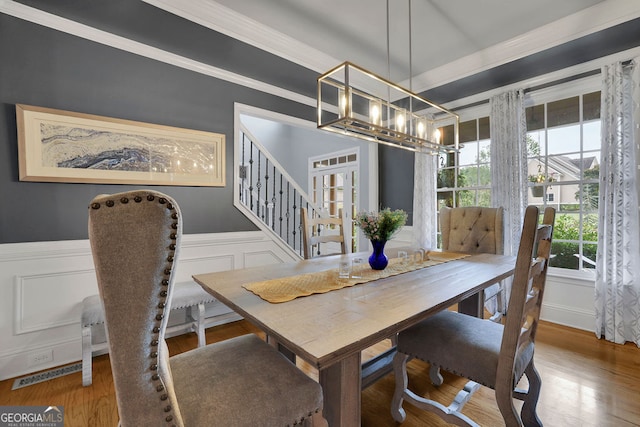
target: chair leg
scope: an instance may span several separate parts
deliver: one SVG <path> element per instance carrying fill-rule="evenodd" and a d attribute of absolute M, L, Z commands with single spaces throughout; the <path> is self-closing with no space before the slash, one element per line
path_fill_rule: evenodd
<path fill-rule="evenodd" d="M 529 389 L 524 400 L 524 402 L 521 413 L 522 420 L 525 426 L 530 427 L 542 427 L 542 423 L 538 417 L 536 411 L 537 404 L 541 388 L 541 378 L 535 367 L 532 359 L 525 371 L 525 373 L 529 382 Z"/>
<path fill-rule="evenodd" d="M 440 372 L 440 367 L 432 364 L 430 367 L 429 374 L 432 385 L 439 386 L 443 384 L 443 378 Z"/>
<path fill-rule="evenodd" d="M 92 384 L 92 343 L 91 326 L 82 326 L 82 378 L 83 386 L 88 386 Z"/>
<path fill-rule="evenodd" d="M 519 427 L 524 426 L 513 402 L 513 390 L 496 385 L 495 394 L 497 404 L 507 427 Z"/>
<path fill-rule="evenodd" d="M 404 392 L 408 387 L 408 378 L 406 368 L 406 366 L 409 356 L 405 354 L 397 352 L 394 357 L 393 362 L 393 366 L 395 378 L 395 390 L 391 404 L 391 414 L 394 420 L 401 423 L 406 419 L 406 413 L 402 406 Z"/>
<path fill-rule="evenodd" d="M 198 347 L 202 347 L 206 345 L 206 338 L 204 325 L 205 323 L 205 304 L 201 303 L 197 305 L 196 333 L 198 338 Z"/>

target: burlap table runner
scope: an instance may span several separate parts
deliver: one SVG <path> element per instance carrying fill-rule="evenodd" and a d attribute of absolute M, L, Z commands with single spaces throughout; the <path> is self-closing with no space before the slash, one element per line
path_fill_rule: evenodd
<path fill-rule="evenodd" d="M 429 252 L 422 262 L 407 261 L 399 258 L 393 258 L 389 260 L 389 265 L 383 270 L 372 270 L 366 261 L 357 271 L 352 271 L 352 275 L 359 275 L 359 278 L 338 278 L 338 268 L 322 271 L 252 283 L 242 286 L 270 303 L 280 303 L 290 301 L 297 298 L 344 288 L 432 266 L 450 261 L 464 258 L 470 255 L 450 252 Z"/>

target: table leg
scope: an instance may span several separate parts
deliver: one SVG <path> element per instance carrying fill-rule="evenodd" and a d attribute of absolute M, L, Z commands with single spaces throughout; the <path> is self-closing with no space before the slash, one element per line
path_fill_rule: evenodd
<path fill-rule="evenodd" d="M 360 351 L 343 360 L 319 371 L 319 381 L 323 390 L 324 405 L 323 414 L 330 427 L 359 427 L 361 414 L 361 356 Z"/>
<path fill-rule="evenodd" d="M 484 316 L 484 293 L 485 292 L 481 291 L 461 301 L 458 305 L 458 312 L 476 317 L 483 318 Z"/>

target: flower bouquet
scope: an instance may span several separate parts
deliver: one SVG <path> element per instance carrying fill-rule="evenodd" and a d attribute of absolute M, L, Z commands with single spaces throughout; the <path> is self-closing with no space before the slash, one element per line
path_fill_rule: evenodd
<path fill-rule="evenodd" d="M 364 211 L 357 214 L 355 221 L 356 225 L 360 228 L 368 239 L 371 240 L 374 251 L 369 258 L 369 263 L 372 268 L 378 270 L 383 270 L 388 265 L 388 259 L 384 253 L 384 246 L 406 222 L 407 218 L 406 212 L 400 209 L 391 211 L 388 207 L 378 212 L 368 212 Z"/>

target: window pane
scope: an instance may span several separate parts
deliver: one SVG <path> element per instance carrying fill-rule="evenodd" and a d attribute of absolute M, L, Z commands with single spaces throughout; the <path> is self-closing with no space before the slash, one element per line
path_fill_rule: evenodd
<path fill-rule="evenodd" d="M 472 142 L 467 142 L 460 146 L 459 157 L 459 165 L 466 165 L 473 164 L 477 163 L 478 155 L 478 144 L 475 140 Z"/>
<path fill-rule="evenodd" d="M 482 140 L 483 139 L 489 139 L 490 137 L 490 118 L 488 117 L 483 117 L 478 120 L 479 124 L 479 133 L 478 138 Z"/>
<path fill-rule="evenodd" d="M 582 192 L 582 207 L 585 212 L 598 212 L 599 190 L 599 183 L 590 183 L 588 184 L 584 184 L 581 186 Z"/>
<path fill-rule="evenodd" d="M 479 185 L 482 186 L 490 186 L 491 182 L 491 172 L 490 165 L 486 164 L 487 165 L 483 165 L 479 166 L 478 170 L 479 180 Z"/>
<path fill-rule="evenodd" d="M 445 168 L 447 169 L 442 169 L 438 171 L 437 180 L 437 188 L 453 188 L 455 184 L 455 169 L 451 168 Z"/>
<path fill-rule="evenodd" d="M 527 130 L 530 131 L 536 130 L 543 129 L 545 125 L 544 116 L 544 105 L 537 105 L 525 109 Z"/>
<path fill-rule="evenodd" d="M 478 167 L 474 165 L 474 166 L 461 167 L 460 170 L 458 180 L 458 187 L 462 187 L 477 186 L 478 184 Z"/>
<path fill-rule="evenodd" d="M 440 127 L 441 137 L 441 143 L 444 145 L 455 145 L 454 125 L 448 125 L 450 126 L 445 126 L 441 128 Z"/>
<path fill-rule="evenodd" d="M 542 156 L 546 155 L 546 141 L 544 129 L 540 131 L 527 132 L 527 152 L 528 157 L 533 157 Z"/>
<path fill-rule="evenodd" d="M 597 120 L 583 124 L 583 150 L 587 151 L 590 150 L 600 150 L 601 146 L 601 121 Z M 598 163 L 599 161 L 599 153 L 598 155 Z"/>
<path fill-rule="evenodd" d="M 463 207 L 464 206 L 475 206 L 476 204 L 476 191 L 472 190 L 462 190 L 458 192 L 458 201 L 457 206 Z"/>
<path fill-rule="evenodd" d="M 579 122 L 580 118 L 579 113 L 579 97 L 574 97 L 553 102 L 547 103 L 547 126 L 548 128 L 561 125 Z"/>
<path fill-rule="evenodd" d="M 601 96 L 599 91 L 598 91 L 583 96 L 583 120 L 588 121 L 588 120 L 599 119 L 600 117 Z"/>
<path fill-rule="evenodd" d="M 490 163 L 490 154 L 491 142 L 489 139 L 485 139 L 478 142 L 479 154 L 478 162 L 481 163 Z"/>
<path fill-rule="evenodd" d="M 580 141 L 580 124 L 558 127 L 552 129 L 548 129 L 548 146 L 549 154 L 565 153 L 570 152 L 578 152 L 581 150 Z"/>
<path fill-rule="evenodd" d="M 483 189 L 478 191 L 478 200 L 477 204 L 478 206 L 487 207 L 491 207 L 491 191 L 487 189 Z"/>
<path fill-rule="evenodd" d="M 551 252 L 553 256 L 550 260 L 550 266 L 554 267 L 578 270 L 579 259 L 574 255 L 579 254 L 579 246 L 577 243 L 561 242 L 554 241 L 552 244 L 552 248 Z M 554 240 L 556 236 L 556 231 L 554 228 Z"/>
<path fill-rule="evenodd" d="M 477 141 L 477 131 L 476 120 L 470 120 L 472 121 L 461 122 L 459 129 L 459 143 L 463 143 L 471 141 Z"/>
<path fill-rule="evenodd" d="M 595 269 L 597 246 L 596 244 L 584 244 L 583 249 L 582 268 L 589 269 Z"/>

